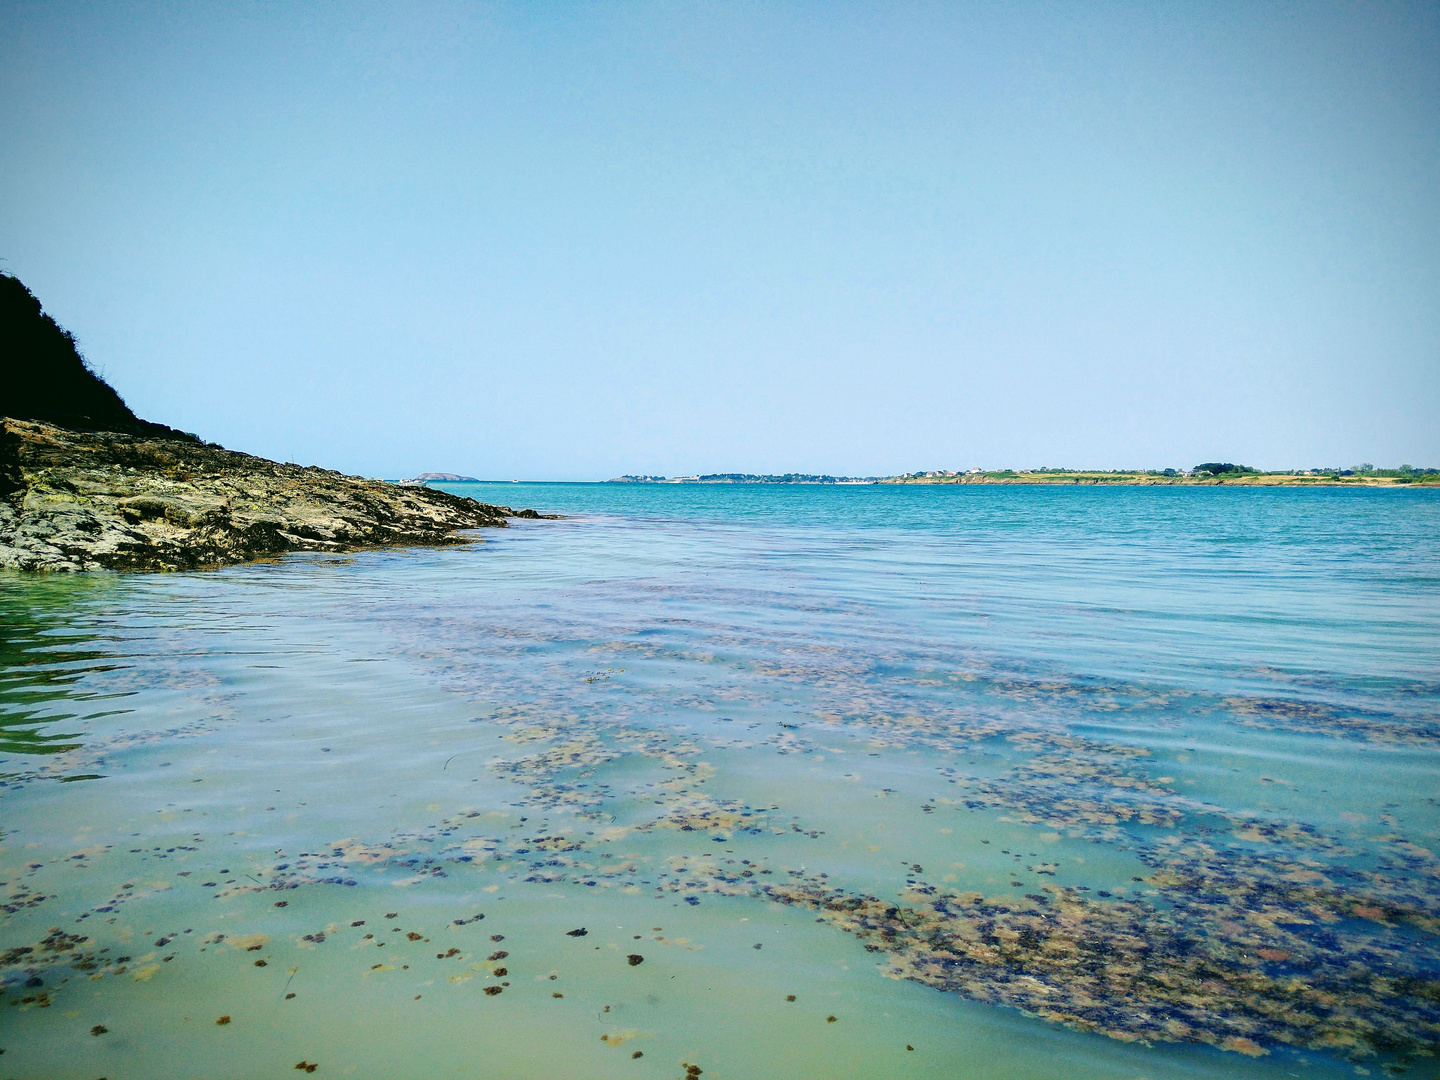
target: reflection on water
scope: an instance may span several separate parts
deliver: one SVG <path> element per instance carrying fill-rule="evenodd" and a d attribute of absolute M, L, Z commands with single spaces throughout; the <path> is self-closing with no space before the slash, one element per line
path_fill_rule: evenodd
<path fill-rule="evenodd" d="M 56 723 L 72 717 L 94 721 L 108 714 L 108 710 L 96 707 L 102 697 L 75 685 L 88 674 L 113 670 L 116 661 L 96 631 L 77 612 L 78 603 L 114 586 L 110 579 L 57 578 L 28 581 L 23 588 L 0 588 L 0 754 L 54 754 L 78 748 L 73 735 L 59 730 Z"/>
<path fill-rule="evenodd" d="M 5 1063 L 21 1074 L 267 1075 L 312 1067 L 329 1074 L 685 1075 L 689 1065 L 712 1075 L 1353 1075 L 1352 1065 L 1407 1067 L 1440 1035 L 1440 870 L 1435 803 L 1437 713 L 1436 500 L 1418 493 L 1171 492 L 546 488 L 519 493 L 503 485 L 504 499 L 571 513 L 565 522 L 519 526 L 474 548 L 303 558 L 205 575 L 0 583 L 5 629 Z"/>

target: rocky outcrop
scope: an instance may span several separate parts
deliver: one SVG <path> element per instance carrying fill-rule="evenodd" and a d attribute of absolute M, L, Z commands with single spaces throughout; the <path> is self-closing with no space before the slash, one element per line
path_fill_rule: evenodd
<path fill-rule="evenodd" d="M 219 566 L 294 551 L 348 551 L 376 545 L 460 544 L 474 538 L 456 534 L 458 530 L 505 526 L 507 516 L 540 517 L 533 511 L 516 511 L 421 487 L 406 487 L 317 468 L 275 462 L 194 441 L 142 434 L 76 431 L 47 424 L 5 418 L 0 431 L 0 568 L 25 571 L 177 570 Z"/>
<path fill-rule="evenodd" d="M 540 517 L 533 511 L 514 511 L 418 486 L 409 487 L 271 461 L 204 443 L 197 436 L 138 418 L 114 389 L 90 370 L 72 335 L 44 311 L 39 300 L 14 276 L 0 273 L 0 478 L 0 569 L 33 571 L 174 570 L 218 566 L 291 551 L 346 551 L 374 545 L 463 543 L 459 530 L 505 526 L 507 516 Z"/>

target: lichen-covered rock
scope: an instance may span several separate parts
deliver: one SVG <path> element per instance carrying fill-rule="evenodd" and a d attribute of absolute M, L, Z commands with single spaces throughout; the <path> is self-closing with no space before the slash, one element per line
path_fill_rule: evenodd
<path fill-rule="evenodd" d="M 197 442 L 123 434 L 80 432 L 38 423 L 4 418 L 0 438 L 0 569 L 51 572 L 107 570 L 176 570 L 218 566 L 291 551 L 346 551 L 369 546 L 453 544 L 471 540 L 456 531 L 504 525 L 516 511 L 420 487 L 405 487 L 313 467 L 283 464 Z"/>

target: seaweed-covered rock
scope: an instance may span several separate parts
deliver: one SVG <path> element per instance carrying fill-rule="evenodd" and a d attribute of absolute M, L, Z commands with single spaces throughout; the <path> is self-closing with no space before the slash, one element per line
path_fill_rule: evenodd
<path fill-rule="evenodd" d="M 347 551 L 369 546 L 464 543 L 457 530 L 504 526 L 512 510 L 420 487 L 405 487 L 313 467 L 284 464 L 192 441 L 109 432 L 80 432 L 40 423 L 6 419 L 0 425 L 0 568 L 34 571 L 171 570 L 218 566 L 291 551 Z"/>

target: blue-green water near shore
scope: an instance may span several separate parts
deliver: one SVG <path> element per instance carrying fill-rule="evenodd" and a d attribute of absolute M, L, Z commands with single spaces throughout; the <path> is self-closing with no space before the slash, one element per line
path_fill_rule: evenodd
<path fill-rule="evenodd" d="M 1426 491 L 451 484 L 456 493 L 568 515 L 484 533 L 483 545 L 288 558 L 203 574 L 0 579 L 4 951 L 0 1076 L 282 1076 L 313 1065 L 317 1076 L 683 1077 L 868 1076 L 1016 1077 L 1434 1075 L 1440 1024 L 1440 496 Z"/>

